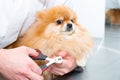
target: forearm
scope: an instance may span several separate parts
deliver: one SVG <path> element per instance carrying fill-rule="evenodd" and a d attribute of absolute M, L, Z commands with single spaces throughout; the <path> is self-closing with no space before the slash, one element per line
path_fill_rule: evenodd
<path fill-rule="evenodd" d="M 5 53 L 5 49 L 0 49 L 0 58 L 2 53 L 3 55 Z"/>

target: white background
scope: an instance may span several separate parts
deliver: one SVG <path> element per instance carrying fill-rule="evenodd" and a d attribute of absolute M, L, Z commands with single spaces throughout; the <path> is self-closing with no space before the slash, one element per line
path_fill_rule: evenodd
<path fill-rule="evenodd" d="M 46 0 L 47 4 L 46 3 L 47 7 L 50 7 L 61 4 L 66 5 L 72 9 L 77 13 L 80 24 L 87 28 L 90 33 L 93 37 L 102 38 L 104 37 L 105 21 L 105 0 Z"/>
<path fill-rule="evenodd" d="M 79 18 L 78 18 L 80 23 L 85 27 L 87 28 L 90 33 L 91 33 L 93 37 L 102 38 L 104 37 L 105 21 L 105 0 L 75 0 L 75 5 L 74 3 L 75 11 L 76 11 Z"/>

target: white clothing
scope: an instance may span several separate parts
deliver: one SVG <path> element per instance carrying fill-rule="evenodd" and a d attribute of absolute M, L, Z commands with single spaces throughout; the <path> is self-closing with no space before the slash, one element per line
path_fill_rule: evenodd
<path fill-rule="evenodd" d="M 41 0 L 41 4 L 39 0 L 0 0 L 0 48 L 3 48 L 8 45 L 12 43 L 17 40 L 18 35 L 20 35 L 25 32 L 26 29 L 31 25 L 35 18 L 35 15 L 38 10 L 43 10 L 41 9 L 46 8 L 60 4 L 71 4 L 72 7 L 73 5 L 69 2 L 72 0 Z"/>
<path fill-rule="evenodd" d="M 19 34 L 23 33 L 30 25 L 33 21 L 35 17 L 35 12 L 39 10 L 44 6 L 41 4 L 36 0 L 1 0 L 0 3 L 0 48 L 2 48 L 8 45 L 16 40 Z"/>

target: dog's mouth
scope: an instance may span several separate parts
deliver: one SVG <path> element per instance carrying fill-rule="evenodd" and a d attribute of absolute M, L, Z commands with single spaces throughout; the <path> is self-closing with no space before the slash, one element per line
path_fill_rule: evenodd
<path fill-rule="evenodd" d="M 62 29 L 62 33 L 65 34 L 71 35 L 72 34 L 75 32 L 75 28 L 73 24 L 72 23 L 68 23 L 64 25 L 63 25 Z"/>

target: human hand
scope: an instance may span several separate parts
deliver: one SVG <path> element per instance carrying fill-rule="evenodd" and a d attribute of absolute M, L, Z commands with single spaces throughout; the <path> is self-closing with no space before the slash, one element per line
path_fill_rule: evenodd
<path fill-rule="evenodd" d="M 66 52 L 64 51 L 60 51 L 57 55 L 57 56 L 61 56 L 63 59 L 63 60 L 62 64 L 54 64 L 50 66 L 48 70 L 50 70 L 48 71 L 56 75 L 63 75 L 70 72 L 71 71 L 77 66 L 75 59 L 70 55 Z M 54 55 L 54 57 L 55 57 L 55 56 Z"/>
<path fill-rule="evenodd" d="M 34 57 L 39 55 L 35 50 L 27 47 L 21 46 L 23 47 L 20 47 L 12 49 L 0 49 L 0 73 L 4 79 L 5 80 L 44 80 L 43 77 L 44 76 L 41 76 L 42 71 L 41 70 L 39 67 L 29 56 L 34 56 Z"/>

